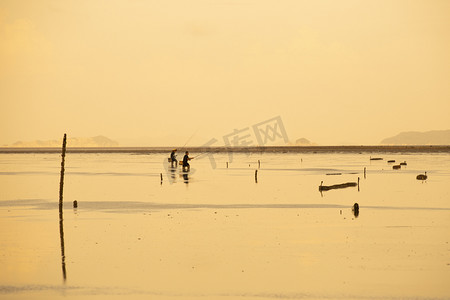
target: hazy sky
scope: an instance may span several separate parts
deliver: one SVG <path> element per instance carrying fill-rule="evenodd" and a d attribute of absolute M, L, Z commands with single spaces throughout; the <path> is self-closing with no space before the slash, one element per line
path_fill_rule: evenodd
<path fill-rule="evenodd" d="M 236 129 L 242 129 L 280 115 L 288 136 L 292 141 L 304 137 L 319 144 L 378 144 L 382 139 L 404 131 L 420 131 L 450 129 L 450 1 L 394 1 L 320 1 L 220 0 L 216 1 L 74 0 L 0 0 L 0 145 L 11 144 L 19 140 L 52 139 L 61 138 L 64 133 L 76 137 L 103 135 L 120 142 L 127 138 L 136 145 L 182 145 L 193 136 L 189 144 L 203 144 L 213 137 L 223 142 L 222 137 Z"/>

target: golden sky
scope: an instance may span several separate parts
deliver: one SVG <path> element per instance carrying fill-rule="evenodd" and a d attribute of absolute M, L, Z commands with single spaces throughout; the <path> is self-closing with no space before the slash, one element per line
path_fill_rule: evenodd
<path fill-rule="evenodd" d="M 310 1 L 231 0 L 205 1 L 83 0 L 79 1 L 43 0 L 0 0 L 0 145 L 11 144 L 19 140 L 52 139 L 61 138 L 64 133 L 76 137 L 104 135 L 119 142 L 126 139 L 137 146 L 182 145 L 195 133 L 192 143 L 200 145 L 212 138 L 220 140 L 235 129 L 241 129 L 280 115 L 288 136 L 293 141 L 302 137 L 323 145 L 348 144 L 375 144 L 402 131 L 450 130 L 450 1 L 374 1 L 326 0 Z"/>

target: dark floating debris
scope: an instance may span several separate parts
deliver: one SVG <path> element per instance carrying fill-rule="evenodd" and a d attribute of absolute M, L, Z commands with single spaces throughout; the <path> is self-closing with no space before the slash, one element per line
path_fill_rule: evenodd
<path fill-rule="evenodd" d="M 383 160 L 383 158 L 377 157 L 373 157 L 375 158 L 370 157 L 370 160 Z"/>
<path fill-rule="evenodd" d="M 401 169 L 401 165 L 393 165 L 393 168 L 394 170 Z"/>
<path fill-rule="evenodd" d="M 325 175 L 342 175 L 342 173 L 328 173 Z"/>
<path fill-rule="evenodd" d="M 400 165 L 405 166 L 407 165 L 406 161 L 402 162 L 401 161 Z"/>
<path fill-rule="evenodd" d="M 329 186 L 325 186 L 323 185 L 323 181 L 321 181 L 321 183 L 319 187 L 319 191 L 326 191 L 334 189 L 340 189 L 350 187 L 359 186 L 359 183 L 360 179 L 358 176 L 358 182 L 348 182 L 346 183 L 333 185 Z"/>
<path fill-rule="evenodd" d="M 424 173 L 426 174 L 420 174 L 416 176 L 416 179 L 419 180 L 426 180 L 427 178 L 427 172 Z"/>
<path fill-rule="evenodd" d="M 359 215 L 359 205 L 358 203 L 354 203 L 353 208 L 352 206 L 352 211 L 356 219 Z"/>
<path fill-rule="evenodd" d="M 395 160 L 389 160 L 386 162 L 391 163 L 395 163 Z"/>

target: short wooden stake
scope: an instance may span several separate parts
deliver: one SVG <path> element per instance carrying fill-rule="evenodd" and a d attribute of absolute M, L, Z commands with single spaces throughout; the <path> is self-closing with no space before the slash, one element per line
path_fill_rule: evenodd
<path fill-rule="evenodd" d="M 260 167 L 260 160 L 258 160 L 258 170 Z"/>
<path fill-rule="evenodd" d="M 358 203 L 354 203 L 354 204 L 352 208 L 353 213 L 356 219 L 359 215 L 359 207 Z"/>
<path fill-rule="evenodd" d="M 255 181 L 257 184 L 257 176 L 258 170 L 255 170 Z"/>

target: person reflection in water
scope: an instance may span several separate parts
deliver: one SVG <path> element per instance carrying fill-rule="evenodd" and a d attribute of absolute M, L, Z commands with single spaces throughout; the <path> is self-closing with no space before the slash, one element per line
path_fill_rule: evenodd
<path fill-rule="evenodd" d="M 172 181 L 172 182 L 176 182 L 176 170 L 177 169 L 174 168 L 170 169 L 170 171 L 172 173 L 170 173 Z"/>
<path fill-rule="evenodd" d="M 194 159 L 189 157 L 189 153 L 190 152 L 186 151 L 183 159 L 183 171 L 190 171 L 190 167 L 189 160 Z"/>
<path fill-rule="evenodd" d="M 189 183 L 189 179 L 188 174 L 183 174 L 184 183 L 188 184 Z"/>

